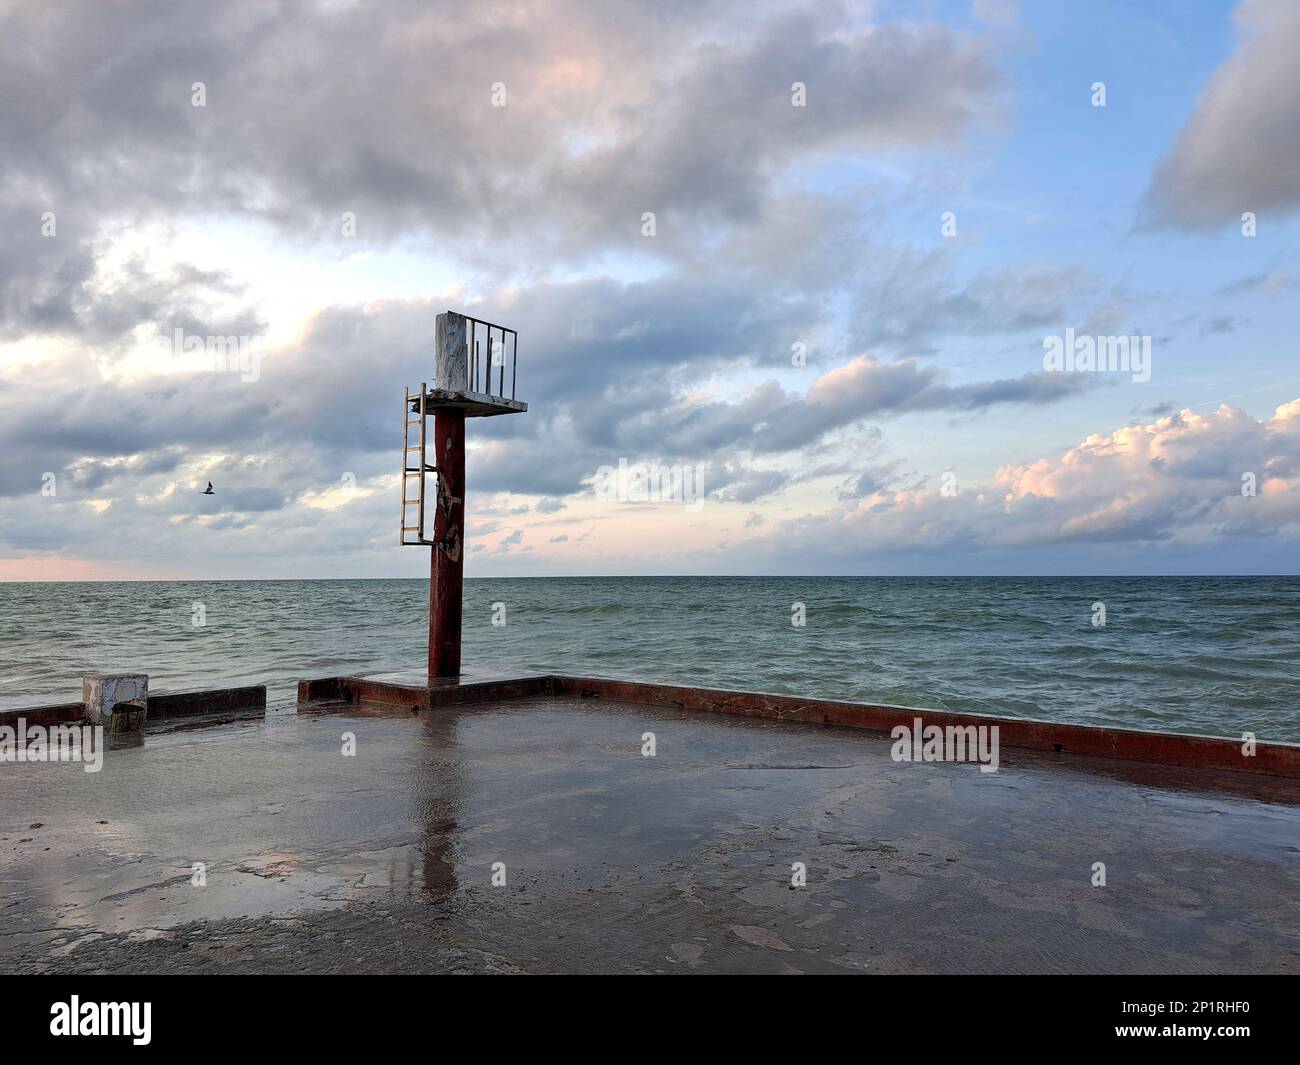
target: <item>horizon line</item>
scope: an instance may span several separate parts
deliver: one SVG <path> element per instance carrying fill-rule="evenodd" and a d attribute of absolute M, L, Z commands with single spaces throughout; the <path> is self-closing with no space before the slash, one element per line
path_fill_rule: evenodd
<path fill-rule="evenodd" d="M 1020 574 L 998 573 L 864 574 L 792 573 L 788 574 L 664 573 L 632 574 L 539 574 L 466 576 L 463 580 L 598 580 L 685 579 L 741 580 L 812 579 L 876 580 L 985 579 L 1077 579 L 1236 578 L 1240 579 L 1300 577 L 1300 572 L 1242 573 L 1221 573 L 1180 572 L 1176 573 L 1032 573 Z M 315 581 L 418 581 L 428 583 L 429 577 L 350 576 L 346 577 L 236 577 L 120 578 L 58 578 L 43 580 L 25 580 L 0 577 L 0 585 L 57 584 L 281 583 Z"/>

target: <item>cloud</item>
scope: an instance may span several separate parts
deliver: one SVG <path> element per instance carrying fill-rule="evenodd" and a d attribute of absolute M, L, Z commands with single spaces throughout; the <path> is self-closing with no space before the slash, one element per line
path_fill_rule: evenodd
<path fill-rule="evenodd" d="M 1217 288 L 1215 294 L 1222 296 L 1257 295 L 1276 297 L 1293 288 L 1300 282 L 1295 275 L 1283 270 L 1272 270 L 1252 273 Z"/>
<path fill-rule="evenodd" d="M 1266 475 L 1253 507 L 1221 521 L 1275 536 L 1290 484 L 1276 426 L 1181 413 L 1155 435 L 1146 465 L 1121 465 L 1089 444 L 1069 461 L 1099 481 L 1129 486 L 1118 503 L 1094 485 L 1047 493 L 1070 469 L 1032 469 L 954 501 L 932 493 L 916 461 L 884 457 L 876 424 L 924 413 L 970 416 L 1069 402 L 1097 383 L 1095 376 L 971 370 L 970 339 L 1013 350 L 1031 333 L 1128 315 L 1130 292 L 1076 264 L 1034 261 L 985 266 L 960 243 L 905 239 L 921 198 L 863 174 L 934 154 L 943 172 L 1008 113 L 1001 48 L 1024 36 L 1012 5 L 982 0 L 965 28 L 881 16 L 873 5 L 690 3 L 361 0 L 162 4 L 158 6 L 0 3 L 0 548 L 165 561 L 184 569 L 243 557 L 287 575 L 310 563 L 289 547 L 309 536 L 320 565 L 393 565 L 397 389 L 431 378 L 433 318 L 446 301 L 369 296 L 412 291 L 411 274 L 446 278 L 458 307 L 521 330 L 519 393 L 530 415 L 475 422 L 468 459 L 472 509 L 471 548 L 510 561 L 567 541 L 550 526 L 593 521 L 582 498 L 595 470 L 621 458 L 706 465 L 709 500 L 761 541 L 815 480 L 835 503 L 823 521 L 857 523 L 858 542 L 972 544 L 1178 535 L 1216 517 L 1223 469 L 1194 476 L 1195 465 L 1254 462 Z M 1278 84 L 1276 54 L 1293 21 L 1259 0 L 1242 5 L 1243 44 L 1210 86 L 1170 157 L 1165 206 L 1181 219 L 1204 187 L 1257 186 L 1286 206 L 1293 88 Z M 253 382 L 141 354 L 150 337 L 177 329 L 196 336 L 278 337 Z M 313 283 L 333 264 L 368 287 L 340 303 L 291 277 L 259 287 L 238 257 L 260 240 L 287 269 L 306 261 Z M 1284 293 L 1295 281 L 1280 268 L 1241 279 L 1241 292 Z M 1224 312 L 1204 328 L 1225 333 L 1249 319 Z M 1131 426 L 1112 449 L 1137 451 L 1145 428 Z M 791 83 L 805 83 L 808 107 L 791 107 Z M 357 237 L 341 238 L 341 213 L 356 214 Z M 657 213 L 656 237 L 639 235 L 645 210 Z M 57 497 L 39 494 L 44 472 L 58 475 Z M 1249 135 L 1222 127 L 1236 105 Z M 43 212 L 57 214 L 57 236 L 41 235 Z M 190 106 L 193 82 L 205 83 L 206 107 Z M 506 107 L 493 107 L 493 83 L 505 85 Z M 781 509 L 749 510 L 779 494 Z M 1194 443 L 1217 425 L 1214 448 Z"/>
<path fill-rule="evenodd" d="M 1230 334 L 1237 330 L 1242 323 L 1233 315 L 1224 315 L 1213 318 L 1203 323 L 1200 329 L 1200 335 L 1203 337 L 1215 335 L 1225 335 Z"/>
<path fill-rule="evenodd" d="M 754 218 L 765 211 L 783 174 L 796 162 L 839 149 L 883 151 L 952 143 L 1003 108 L 1003 84 L 980 36 L 934 23 L 865 23 L 837 4 L 765 11 L 739 2 L 673 5 L 671 30 L 659 4 L 622 2 L 599 6 L 562 0 L 520 6 L 501 0 L 472 5 L 422 0 L 210 4 L 196 0 L 151 6 L 147 19 L 129 5 L 7 5 L 0 17 L 0 182 L 31 205 L 101 216 L 141 217 L 187 210 L 249 216 L 323 240 L 337 234 L 341 212 L 354 212 L 360 240 L 464 239 L 464 257 L 487 264 L 523 244 L 551 260 L 639 244 L 642 211 L 659 212 L 658 254 L 690 254 L 703 228 Z M 794 81 L 808 84 L 809 106 L 790 105 Z M 205 106 L 192 107 L 192 84 L 204 83 Z M 493 106 L 496 85 L 505 86 L 504 106 Z"/>
<path fill-rule="evenodd" d="M 1001 467 L 993 483 L 962 485 L 954 496 L 936 488 L 881 488 L 848 506 L 780 523 L 770 535 L 782 552 L 838 552 L 842 561 L 865 544 L 870 552 L 919 553 L 959 550 L 976 554 L 1093 544 L 1138 547 L 1169 543 L 1198 544 L 1229 543 L 1234 537 L 1295 543 L 1300 536 L 1300 399 L 1279 407 L 1271 418 L 1258 420 L 1226 404 L 1206 414 L 1185 410 L 1151 423 L 1131 425 L 1089 438 L 1059 455 Z M 1242 493 L 1248 474 L 1256 493 Z M 1057 571 L 1070 569 L 1064 554 Z"/>
<path fill-rule="evenodd" d="M 1300 207 L 1300 81 L 1295 74 L 1296 55 L 1300 47 L 1300 6 L 1290 0 L 1245 0 L 1233 11 L 1239 39 L 1236 48 L 1205 85 L 1190 118 L 1153 175 L 1146 199 L 1150 220 L 1157 225 L 1208 228 L 1240 223 L 1242 212 L 1286 214 Z"/>
<path fill-rule="evenodd" d="M 486 489 L 561 496 L 578 491 L 601 466 L 614 466 L 620 458 L 706 466 L 708 491 L 723 501 L 751 503 L 826 470 L 801 458 L 802 473 L 754 465 L 750 457 L 777 457 L 815 447 L 839 431 L 860 427 L 867 420 L 925 411 L 981 412 L 999 405 L 1046 405 L 1078 395 L 1097 384 L 1091 375 L 1031 373 L 1015 378 L 959 384 L 948 383 L 942 370 L 911 360 L 887 362 L 863 355 L 821 376 L 801 395 L 767 379 L 736 400 L 715 399 L 673 389 L 661 375 L 642 382 L 633 377 L 603 411 L 594 410 L 590 399 L 572 403 L 558 400 L 566 416 L 534 424 L 534 436 L 490 440 L 469 453 L 469 475 Z"/>
<path fill-rule="evenodd" d="M 811 342 L 811 367 L 822 372 L 846 358 L 827 328 L 835 299 L 855 285 L 870 244 L 845 228 L 863 221 L 852 195 L 802 189 L 805 168 L 846 153 L 888 153 L 951 147 L 1005 113 L 1005 83 L 981 33 L 921 20 L 893 23 L 832 3 L 791 10 L 728 2 L 677 5 L 669 33 L 660 4 L 490 3 L 228 3 L 179 0 L 149 13 L 100 4 L 79 13 L 54 5 L 0 7 L 0 203 L 0 333 L 0 338 L 56 337 L 70 341 L 55 359 L 0 372 L 0 496 L 25 497 L 45 470 L 66 474 L 65 491 L 101 496 L 120 515 L 127 497 L 152 499 L 143 512 L 187 512 L 180 486 L 210 476 L 222 486 L 210 516 L 289 510 L 347 469 L 364 481 L 392 469 L 394 387 L 430 377 L 429 340 L 438 304 L 416 300 L 320 308 L 296 339 L 268 354 L 258 382 L 131 363 L 142 334 L 265 336 L 264 312 L 235 275 L 176 259 L 163 248 L 175 220 L 260 225 L 309 257 L 338 255 L 340 212 L 354 212 L 359 228 L 347 251 L 398 244 L 443 254 L 495 296 L 465 308 L 518 326 L 524 338 L 520 389 L 532 413 L 478 424 L 468 462 L 475 490 L 544 494 L 538 513 L 554 511 L 600 466 L 625 450 L 688 454 L 715 465 L 717 492 L 750 501 L 788 485 L 790 473 L 754 467 L 748 453 L 774 454 L 819 439 L 818 417 L 842 426 L 893 408 L 882 362 L 877 397 L 857 413 L 762 385 L 747 401 L 710 404 L 703 385 L 744 367 L 788 367 L 792 343 Z M 904 367 L 916 409 L 976 409 L 1000 400 L 940 383 L 937 370 Z M 658 264 L 636 281 L 596 275 L 562 282 L 545 277 L 558 263 L 584 264 L 610 254 Z M 792 403 L 798 424 L 769 440 L 743 422 L 770 402 Z M 642 210 L 660 217 L 654 241 L 639 236 Z M 42 211 L 57 212 L 58 238 L 40 237 Z M 808 107 L 790 105 L 794 81 L 807 85 Z M 493 107 L 492 83 L 500 81 L 508 103 Z M 192 107 L 194 82 L 203 82 L 205 106 Z"/>
<path fill-rule="evenodd" d="M 1046 404 L 1078 394 L 1096 384 L 1088 375 L 1031 372 L 1016 378 L 961 384 L 948 384 L 943 371 L 913 359 L 888 362 L 862 354 L 816 379 L 802 397 L 781 387 L 774 379 L 761 383 L 740 401 L 685 400 L 663 410 L 644 410 L 622 422 L 615 435 L 615 444 L 637 452 L 657 445 L 661 453 L 682 457 L 710 455 L 724 449 L 739 448 L 758 454 L 778 454 L 814 445 L 836 430 L 874 418 L 920 411 L 979 411 L 1001 404 Z"/>
<path fill-rule="evenodd" d="M 857 274 L 851 317 L 854 340 L 866 348 L 889 346 L 905 352 L 933 352 L 940 338 L 948 336 L 1004 335 L 1059 327 L 1061 322 L 1079 320 L 1081 301 L 1103 297 L 1124 302 L 1115 292 L 1106 292 L 1101 280 L 1079 266 L 1036 262 L 1002 268 L 959 284 L 950 277 L 948 253 L 934 252 L 921 255 L 908 248 L 873 248 Z"/>
<path fill-rule="evenodd" d="M 889 488 L 899 486 L 902 480 L 901 462 L 893 461 L 870 466 L 850 476 L 837 490 L 837 498 L 844 500 L 854 500 L 881 494 Z"/>

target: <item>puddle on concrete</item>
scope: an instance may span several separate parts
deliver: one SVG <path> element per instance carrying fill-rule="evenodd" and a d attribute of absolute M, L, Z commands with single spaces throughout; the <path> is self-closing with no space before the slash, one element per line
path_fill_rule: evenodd
<path fill-rule="evenodd" d="M 264 719 L 147 732 L 142 745 L 108 751 L 100 774 L 84 774 L 76 764 L 0 766 L 0 967 L 33 967 L 99 950 L 121 932 L 126 952 L 169 945 L 180 930 L 206 920 L 218 938 L 231 921 L 255 920 L 234 938 L 255 958 L 260 926 L 280 940 L 348 912 L 378 914 L 370 935 L 445 936 L 501 967 L 664 967 L 769 971 L 941 971 L 1003 966 L 1009 951 L 1030 969 L 1106 969 L 1109 947 L 1135 964 L 1269 966 L 1300 955 L 1300 893 L 1294 892 L 1300 810 L 1233 796 L 1183 796 L 1146 782 L 1072 772 L 1049 760 L 1018 759 L 995 775 L 968 766 L 895 764 L 885 737 L 552 698 L 423 714 L 269 712 Z M 1112 889 L 1100 894 L 1088 884 L 1089 868 L 1100 855 L 1112 869 Z M 790 889 L 793 862 L 807 866 L 807 886 Z M 656 732 L 657 757 L 641 756 L 641 735 Z M 506 868 L 506 886 L 492 886 L 497 862 Z M 204 863 L 205 884 L 193 883 L 195 862 Z M 399 964 L 378 951 L 373 966 Z M 1197 954 L 1211 928 L 1213 951 Z"/>

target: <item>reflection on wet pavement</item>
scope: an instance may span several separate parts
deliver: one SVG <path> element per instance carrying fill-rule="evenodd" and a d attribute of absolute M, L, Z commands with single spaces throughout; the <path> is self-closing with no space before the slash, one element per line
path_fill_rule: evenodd
<path fill-rule="evenodd" d="M 1020 753 L 992 775 L 968 765 L 893 763 L 887 737 L 552 697 L 434 712 L 270 709 L 263 718 L 147 732 L 144 744 L 107 751 L 102 773 L 85 775 L 75 764 L 0 766 L 0 970 L 257 971 L 310 966 L 315 971 L 1300 971 L 1300 815 L 1294 782 L 1258 780 L 1251 796 L 1189 786 L 1186 773 L 1096 762 L 1087 773 L 1066 759 Z M 1107 863 L 1108 887 L 1090 885 L 1095 861 Z M 807 887 L 790 886 L 795 862 L 807 867 Z M 656 733 L 656 757 L 640 753 L 645 731 Z M 504 863 L 505 885 L 493 886 L 494 863 Z"/>

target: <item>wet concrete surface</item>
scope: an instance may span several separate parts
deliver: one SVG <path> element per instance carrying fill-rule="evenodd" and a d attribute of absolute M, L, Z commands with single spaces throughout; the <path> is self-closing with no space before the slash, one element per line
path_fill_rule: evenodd
<path fill-rule="evenodd" d="M 1006 751 L 995 775 L 968 764 L 893 762 L 887 736 L 556 697 L 422 712 L 373 708 L 271 708 L 266 715 L 149 729 L 142 744 L 109 750 L 98 775 L 71 764 L 0 765 L 0 972 L 1033 972 L 1300 972 L 1300 790 L 1294 781 L 1224 782 L 1219 774 Z M 791 887 L 793 862 L 807 866 L 807 886 Z M 1105 862 L 1107 886 L 1092 886 L 1094 862 Z M 656 757 L 641 755 L 645 732 L 655 733 Z M 194 862 L 206 865 L 206 886 L 192 884 Z M 504 863 L 506 885 L 493 886 L 493 863 Z M 355 756 L 344 756 L 345 732 L 355 735 Z"/>

